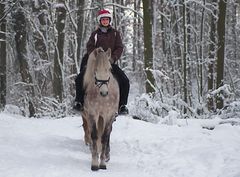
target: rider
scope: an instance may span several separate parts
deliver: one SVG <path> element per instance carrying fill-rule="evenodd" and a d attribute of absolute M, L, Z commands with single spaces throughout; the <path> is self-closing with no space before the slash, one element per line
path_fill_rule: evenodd
<path fill-rule="evenodd" d="M 112 65 L 112 72 L 114 76 L 117 80 L 119 85 L 120 92 L 119 109 L 119 114 L 128 114 L 128 110 L 126 106 L 128 98 L 130 83 L 129 85 L 129 80 L 123 71 L 119 67 L 116 63 L 119 58 L 120 58 L 123 51 L 123 46 L 121 37 L 119 31 L 113 28 L 110 23 L 112 19 L 111 13 L 107 10 L 102 9 L 98 13 L 97 19 L 99 24 L 97 30 L 93 31 L 87 43 L 87 54 L 83 57 L 81 65 L 80 72 L 77 77 L 75 81 L 76 85 L 76 96 L 74 109 L 81 111 L 83 110 L 84 97 L 83 80 L 88 57 L 95 48 L 102 47 L 105 51 L 109 48 L 111 48 L 111 59 L 110 61 Z"/>

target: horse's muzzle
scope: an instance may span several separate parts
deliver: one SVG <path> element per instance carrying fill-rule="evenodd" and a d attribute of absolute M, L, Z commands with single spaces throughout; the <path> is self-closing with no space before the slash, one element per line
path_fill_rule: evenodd
<path fill-rule="evenodd" d="M 104 97 L 108 95 L 108 91 L 106 92 L 100 92 L 100 95 Z"/>

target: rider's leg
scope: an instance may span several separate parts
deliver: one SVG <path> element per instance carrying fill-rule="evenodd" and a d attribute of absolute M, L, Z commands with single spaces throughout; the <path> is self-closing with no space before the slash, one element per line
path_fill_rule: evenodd
<path fill-rule="evenodd" d="M 119 114 L 127 114 L 128 112 L 128 110 L 126 106 L 127 104 L 129 92 L 130 84 L 129 85 L 129 80 L 126 75 L 118 66 L 119 65 L 113 64 L 112 66 L 113 74 L 116 78 L 119 84 L 120 95 L 119 106 Z"/>

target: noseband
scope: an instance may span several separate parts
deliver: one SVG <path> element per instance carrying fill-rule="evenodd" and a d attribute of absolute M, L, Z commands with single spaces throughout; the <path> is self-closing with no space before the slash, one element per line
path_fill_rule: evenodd
<path fill-rule="evenodd" d="M 96 75 L 95 77 L 95 85 L 100 88 L 101 86 L 105 84 L 108 85 L 110 78 L 110 77 L 106 80 L 101 80 L 97 79 Z"/>

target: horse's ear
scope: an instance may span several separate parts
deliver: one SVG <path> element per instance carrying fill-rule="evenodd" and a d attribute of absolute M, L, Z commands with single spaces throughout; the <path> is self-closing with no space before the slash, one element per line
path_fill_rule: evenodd
<path fill-rule="evenodd" d="M 108 58 L 111 58 L 111 48 L 108 48 L 107 52 L 106 53 Z"/>
<path fill-rule="evenodd" d="M 103 48 L 101 47 L 97 48 L 94 50 L 94 55 L 97 56 L 98 54 L 99 53 L 104 52 Z"/>
<path fill-rule="evenodd" d="M 98 52 L 98 48 L 97 48 L 93 51 L 95 58 L 97 56 Z"/>

